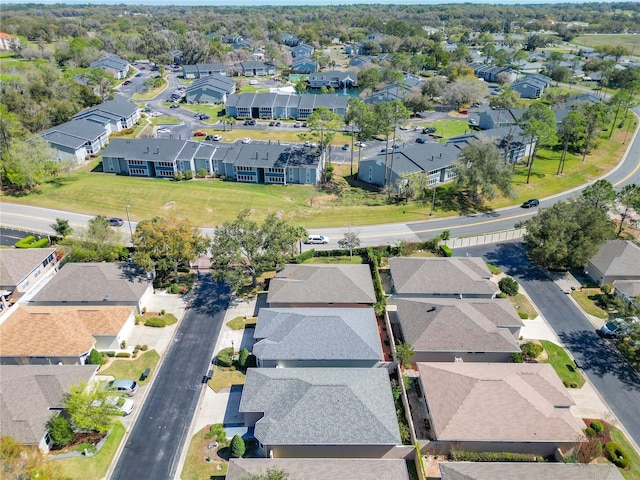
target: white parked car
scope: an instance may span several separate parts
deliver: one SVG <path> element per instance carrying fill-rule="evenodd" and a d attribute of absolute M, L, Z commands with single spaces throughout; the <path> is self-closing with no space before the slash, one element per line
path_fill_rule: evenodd
<path fill-rule="evenodd" d="M 214 135 L 213 134 L 212 140 L 215 141 L 220 141 L 222 139 L 222 135 L 218 134 Z"/>
<path fill-rule="evenodd" d="M 125 416 L 131 414 L 134 408 L 134 404 L 133 400 L 115 396 L 108 396 L 105 402 L 110 405 L 117 407 L 121 413 Z"/>
<path fill-rule="evenodd" d="M 164 115 L 160 112 L 158 112 L 155 111 L 150 113 L 150 115 L 153 117 L 159 117 Z"/>
<path fill-rule="evenodd" d="M 245 144 L 247 144 L 251 142 L 251 139 L 248 137 L 246 137 L 242 139 L 242 143 Z"/>
<path fill-rule="evenodd" d="M 159 128 L 157 131 L 157 133 L 167 134 L 171 132 L 170 129 L 166 128 Z"/>

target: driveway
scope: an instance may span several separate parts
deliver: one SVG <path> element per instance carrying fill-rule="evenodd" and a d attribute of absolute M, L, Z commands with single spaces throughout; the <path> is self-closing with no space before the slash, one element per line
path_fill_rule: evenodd
<path fill-rule="evenodd" d="M 228 289 L 222 284 L 213 282 L 209 276 L 204 276 L 194 293 L 193 298 L 167 352 L 133 429 L 128 437 L 110 479 L 146 478 L 153 479 L 174 479 L 182 449 L 188 441 L 187 435 L 203 385 L 202 378 L 208 371 L 214 348 L 229 300 Z"/>
<path fill-rule="evenodd" d="M 487 261 L 501 267 L 505 273 L 516 278 L 523 287 L 583 372 L 587 376 L 609 407 L 624 426 L 637 445 L 640 443 L 640 377 L 610 343 L 597 335 L 593 326 L 581 311 L 544 272 L 531 264 L 526 258 L 524 244 L 514 242 L 455 250 L 455 256 L 471 255 L 481 256 Z"/>

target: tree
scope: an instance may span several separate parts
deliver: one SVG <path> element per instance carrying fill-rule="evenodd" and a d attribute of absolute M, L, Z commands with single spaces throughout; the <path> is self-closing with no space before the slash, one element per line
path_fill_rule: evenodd
<path fill-rule="evenodd" d="M 177 284 L 179 281 L 178 270 L 179 266 L 186 266 L 206 251 L 208 241 L 201 234 L 199 229 L 191 221 L 174 217 L 167 218 L 163 217 L 156 217 L 139 222 L 134 233 L 134 242 L 136 249 L 133 258 L 134 262 L 148 271 L 155 270 L 161 278 L 165 278 L 172 272 Z"/>
<path fill-rule="evenodd" d="M 88 364 L 97 365 L 102 365 L 105 363 L 104 358 L 100 352 L 98 352 L 95 348 L 93 349 L 92 349 L 90 353 L 86 363 Z"/>
<path fill-rule="evenodd" d="M 227 115 L 226 115 L 222 117 L 221 121 L 223 124 L 224 131 L 226 131 L 226 126 L 229 125 L 231 130 L 233 129 L 233 125 L 236 123 L 236 119 L 234 117 Z"/>
<path fill-rule="evenodd" d="M 87 386 L 86 382 L 81 384 L 72 386 L 63 403 L 65 408 L 69 414 L 71 422 L 75 429 L 79 431 L 94 431 L 103 434 L 109 431 L 114 421 L 114 417 L 121 415 L 117 407 L 106 402 L 106 392 L 102 391 L 97 384 Z"/>
<path fill-rule="evenodd" d="M 521 104 L 520 94 L 512 89 L 509 85 L 503 85 L 497 95 L 492 96 L 489 100 L 490 106 L 499 109 L 506 109 L 519 108 Z"/>
<path fill-rule="evenodd" d="M 310 135 L 318 140 L 320 147 L 323 151 L 327 149 L 329 153 L 327 163 L 330 163 L 330 154 L 331 150 L 330 145 L 336 133 L 344 124 L 344 120 L 342 116 L 333 112 L 325 107 L 318 107 L 307 119 L 308 126 L 310 131 Z"/>
<path fill-rule="evenodd" d="M 608 213 L 616 197 L 616 193 L 612 184 L 606 180 L 602 179 L 584 188 L 581 195 L 581 201 L 585 204 L 604 211 Z"/>
<path fill-rule="evenodd" d="M 403 343 L 401 344 L 395 345 L 396 355 L 396 360 L 402 365 L 406 366 L 410 366 L 411 360 L 415 354 L 415 351 L 411 345 L 407 343 Z"/>
<path fill-rule="evenodd" d="M 246 448 L 244 440 L 240 436 L 236 434 L 232 439 L 230 446 L 230 454 L 232 458 L 241 458 L 245 454 Z"/>
<path fill-rule="evenodd" d="M 640 186 L 634 184 L 630 184 L 623 187 L 616 195 L 616 201 L 619 206 L 618 211 L 620 215 L 620 222 L 618 230 L 618 236 L 622 232 L 625 220 L 630 216 L 631 209 L 637 212 L 640 212 Z"/>
<path fill-rule="evenodd" d="M 539 148 L 542 146 L 549 146 L 555 144 L 556 140 L 556 122 L 555 113 L 547 106 L 540 102 L 535 102 L 524 113 L 522 117 L 524 124 L 524 135 L 530 137 L 534 142 L 534 146 L 531 152 L 528 164 L 527 185 L 529 182 L 533 164 Z"/>
<path fill-rule="evenodd" d="M 10 436 L 2 436 L 0 439 L 0 478 L 4 479 L 19 480 L 32 480 L 36 479 L 55 480 L 62 480 L 65 478 L 61 475 L 57 462 L 51 462 L 36 448 L 29 447 L 23 444 L 16 442 L 14 438 Z"/>
<path fill-rule="evenodd" d="M 73 228 L 69 225 L 69 221 L 64 219 L 56 218 L 56 223 L 49 225 L 52 229 L 57 235 L 63 239 L 68 236 L 73 232 Z"/>
<path fill-rule="evenodd" d="M 558 137 L 562 144 L 563 148 L 562 154 L 558 166 L 557 174 L 563 173 L 567 153 L 570 146 L 571 146 L 575 149 L 579 148 L 584 138 L 584 123 L 582 118 L 578 112 L 572 109 L 565 117 L 562 121 L 558 130 Z"/>
<path fill-rule="evenodd" d="M 436 96 L 440 96 L 443 92 L 447 84 L 446 78 L 441 77 L 433 77 L 426 79 L 422 86 L 422 91 L 423 95 L 427 95 L 432 101 Z"/>
<path fill-rule="evenodd" d="M 344 238 L 338 240 L 338 244 L 340 248 L 345 248 L 349 249 L 350 258 L 352 259 L 352 253 L 353 249 L 358 247 L 360 244 L 360 240 L 357 233 L 353 232 L 344 232 Z"/>
<path fill-rule="evenodd" d="M 300 239 L 307 236 L 306 230 L 295 227 L 273 214 L 268 215 L 261 225 L 249 218 L 250 210 L 242 210 L 233 222 L 226 222 L 215 230 L 215 237 L 211 244 L 210 251 L 212 258 L 212 274 L 215 279 L 228 282 L 232 290 L 236 291 L 245 285 L 247 276 L 251 277 L 251 286 L 255 287 L 257 283 L 257 277 L 266 271 L 286 262 Z"/>
<path fill-rule="evenodd" d="M 626 118 L 628 110 L 633 107 L 637 103 L 632 92 L 632 88 L 629 91 L 619 90 L 612 98 L 609 104 L 611 110 L 615 109 L 614 117 L 611 124 L 611 128 L 608 137 L 611 138 L 618 120 L 620 110 L 623 110 L 623 118 Z"/>
<path fill-rule="evenodd" d="M 56 413 L 47 423 L 47 430 L 53 442 L 54 446 L 63 447 L 69 444 L 73 438 L 73 428 L 69 421 L 62 415 Z"/>
<path fill-rule="evenodd" d="M 476 103 L 481 103 L 488 94 L 488 88 L 485 83 L 473 78 L 459 78 L 447 86 L 444 92 L 444 97 L 448 102 L 456 104 L 456 109 L 459 109 L 461 105 Z"/>
<path fill-rule="evenodd" d="M 45 180 L 47 171 L 45 167 L 47 163 L 56 161 L 56 154 L 49 144 L 40 137 L 36 137 L 28 141 L 16 141 L 12 143 L 10 151 L 3 151 L 2 164 L 2 171 L 3 183 L 6 182 L 16 188 L 27 191 L 31 190 L 37 186 Z"/>
<path fill-rule="evenodd" d="M 503 277 L 498 283 L 500 291 L 510 296 L 514 296 L 518 294 L 519 286 L 516 280 L 510 277 Z"/>
<path fill-rule="evenodd" d="M 504 160 L 498 148 L 489 140 L 471 142 L 461 150 L 460 159 L 453 164 L 457 185 L 467 190 L 475 201 L 479 202 L 481 197 L 491 201 L 499 193 L 508 197 L 512 195 L 511 179 L 512 175 L 512 170 Z"/>
<path fill-rule="evenodd" d="M 562 66 L 558 66 L 549 72 L 552 80 L 556 82 L 556 87 L 558 83 L 565 83 L 570 80 L 572 75 L 572 71 L 568 67 Z"/>
<path fill-rule="evenodd" d="M 582 267 L 588 258 L 592 257 L 597 251 L 601 244 L 615 235 L 614 227 L 604 210 L 579 202 L 558 202 L 551 207 L 543 210 L 524 224 L 527 229 L 525 240 L 530 258 L 536 263 L 545 268 L 573 268 Z"/>
<path fill-rule="evenodd" d="M 584 121 L 585 127 L 585 135 L 582 147 L 582 162 L 584 162 L 587 154 L 595 147 L 597 134 L 603 129 L 606 123 L 608 114 L 607 108 L 602 103 L 586 103 L 577 108 Z"/>
<path fill-rule="evenodd" d="M 406 108 L 414 114 L 426 111 L 433 110 L 433 105 L 425 96 L 418 93 L 407 95 L 403 100 L 403 103 Z"/>

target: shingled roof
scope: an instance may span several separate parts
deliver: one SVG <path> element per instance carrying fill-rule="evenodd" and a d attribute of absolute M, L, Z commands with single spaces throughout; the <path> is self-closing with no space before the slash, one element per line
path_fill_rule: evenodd
<path fill-rule="evenodd" d="M 31 249 L 6 249 L 0 249 L 0 284 L 8 286 L 12 285 L 16 286 L 36 268 L 44 262 L 50 255 L 55 253 L 55 248 Z"/>
<path fill-rule="evenodd" d="M 606 277 L 614 276 L 634 278 L 640 278 L 640 247 L 631 241 L 617 240 L 611 240 L 604 243 L 590 261 Z"/>
<path fill-rule="evenodd" d="M 536 480 L 623 480 L 622 476 L 613 464 L 592 464 L 536 463 L 509 463 L 473 462 L 440 462 L 439 467 L 442 480 L 496 480 L 503 479 Z"/>

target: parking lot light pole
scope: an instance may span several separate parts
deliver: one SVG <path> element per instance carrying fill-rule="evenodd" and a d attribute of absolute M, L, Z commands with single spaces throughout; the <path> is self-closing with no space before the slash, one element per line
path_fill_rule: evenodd
<path fill-rule="evenodd" d="M 132 229 L 129 213 L 129 209 L 130 205 L 128 203 L 126 206 L 126 212 L 128 224 L 129 226 L 131 241 L 132 246 L 135 247 Z"/>

